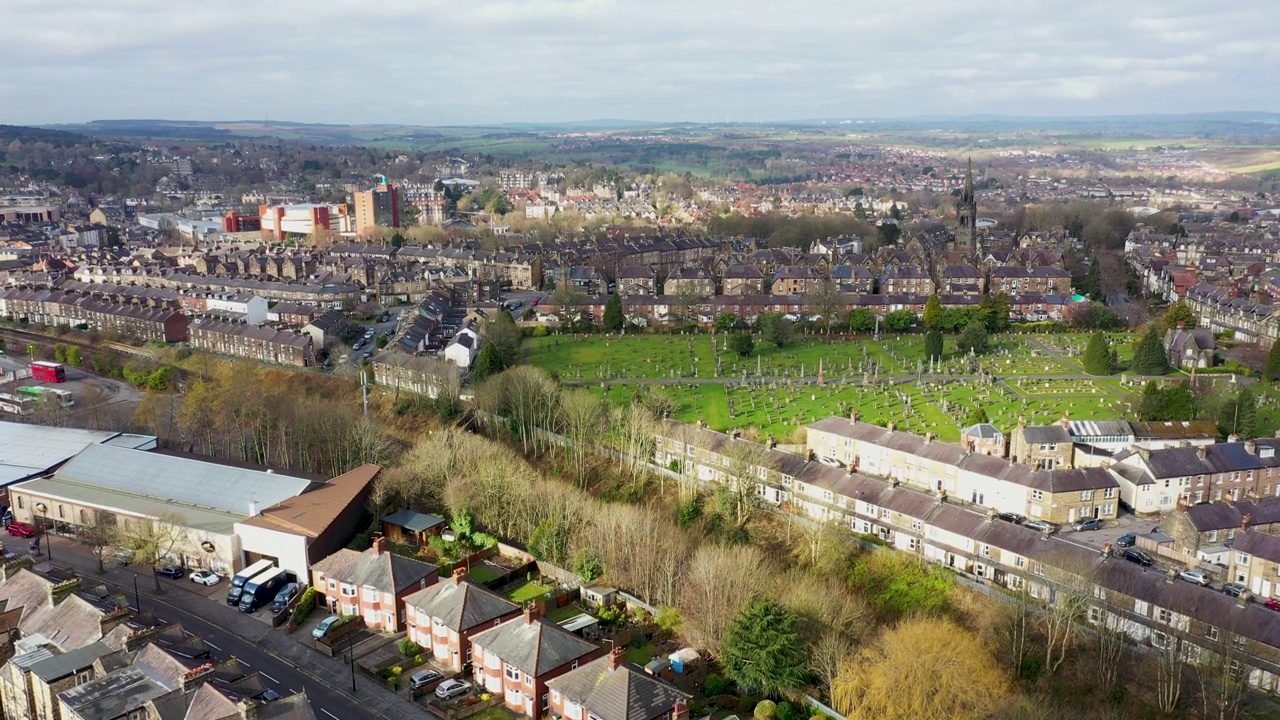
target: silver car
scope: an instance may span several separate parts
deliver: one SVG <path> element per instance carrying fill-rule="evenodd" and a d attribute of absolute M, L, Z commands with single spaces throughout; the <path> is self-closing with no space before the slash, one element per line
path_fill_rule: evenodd
<path fill-rule="evenodd" d="M 451 679 L 443 682 L 438 685 L 435 691 L 435 695 L 441 699 L 449 699 L 467 694 L 471 689 L 471 683 L 465 680 Z"/>
<path fill-rule="evenodd" d="M 1211 580 L 1204 572 L 1197 570 L 1184 570 L 1179 573 L 1179 577 L 1184 580 L 1190 582 L 1206 587 L 1210 585 Z"/>

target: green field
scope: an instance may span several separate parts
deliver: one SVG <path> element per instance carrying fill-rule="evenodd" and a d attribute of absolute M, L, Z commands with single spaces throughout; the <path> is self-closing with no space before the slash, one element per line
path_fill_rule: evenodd
<path fill-rule="evenodd" d="M 1022 415 L 1032 424 L 1050 423 L 1066 413 L 1076 419 L 1111 419 L 1127 416 L 1127 388 L 1121 387 L 1121 376 L 1094 379 L 1083 374 L 1079 364 L 1087 335 L 1022 336 L 1007 335 L 994 338 L 991 352 L 975 359 L 956 354 L 948 337 L 945 360 L 930 373 L 920 336 L 831 340 L 815 336 L 783 349 L 760 348 L 744 359 L 726 350 L 722 335 L 555 336 L 532 339 L 527 346 L 528 361 L 555 373 L 565 383 L 585 386 L 614 404 L 625 403 L 645 385 L 660 385 L 677 407 L 674 418 L 689 422 L 701 419 L 714 429 L 749 428 L 786 442 L 798 428 L 832 414 L 847 415 L 855 408 L 863 419 L 878 424 L 897 423 L 900 428 L 955 441 L 971 408 L 983 407 L 996 425 L 1009 430 Z M 1132 335 L 1117 334 L 1110 337 L 1122 362 L 1130 358 Z"/>

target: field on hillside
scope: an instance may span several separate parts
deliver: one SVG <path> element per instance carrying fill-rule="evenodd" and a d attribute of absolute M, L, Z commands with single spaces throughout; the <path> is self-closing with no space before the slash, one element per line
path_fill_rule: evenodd
<path fill-rule="evenodd" d="M 934 432 L 940 439 L 955 441 L 971 409 L 982 406 L 994 423 L 1008 431 L 1022 415 L 1032 424 L 1053 422 L 1067 412 L 1074 419 L 1112 419 L 1127 416 L 1129 387 L 1122 387 L 1123 375 L 1095 379 L 1084 374 L 1079 364 L 1087 335 L 1020 336 L 1006 335 L 994 338 L 992 352 L 974 359 L 954 352 L 953 338 L 947 338 L 945 359 L 931 370 L 924 358 L 923 341 L 919 335 L 830 339 L 812 336 L 786 348 L 760 347 L 745 359 L 726 350 L 726 336 L 697 335 L 559 336 L 531 339 L 526 346 L 527 361 L 551 371 L 568 384 L 584 386 L 618 405 L 649 385 L 660 385 L 678 408 L 673 416 L 682 421 L 705 420 L 713 429 L 745 428 L 784 439 L 793 437 L 798 428 L 832 414 L 845 415 L 856 409 L 867 421 L 884 424 L 894 420 L 901 428 L 921 433 Z M 1116 334 L 1110 339 L 1123 363 L 1130 359 L 1132 335 Z"/>

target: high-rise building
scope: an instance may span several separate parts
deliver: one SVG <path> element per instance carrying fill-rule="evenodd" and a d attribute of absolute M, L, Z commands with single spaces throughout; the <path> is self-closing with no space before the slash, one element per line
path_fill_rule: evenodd
<path fill-rule="evenodd" d="M 400 228 L 400 199 L 397 185 L 387 182 L 385 176 L 379 176 L 380 182 L 371 190 L 354 192 L 354 210 L 355 230 L 357 234 L 367 234 L 377 228 Z"/>

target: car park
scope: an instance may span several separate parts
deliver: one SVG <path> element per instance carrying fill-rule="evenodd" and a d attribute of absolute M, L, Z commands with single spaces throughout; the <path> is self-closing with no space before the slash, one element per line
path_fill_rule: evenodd
<path fill-rule="evenodd" d="M 341 621 L 341 617 L 337 615 L 330 615 L 321 621 L 312 631 L 313 638 L 323 638 Z"/>
<path fill-rule="evenodd" d="M 1117 538 L 1115 545 L 1121 548 L 1126 548 L 1133 547 L 1136 542 L 1136 535 L 1132 533 L 1128 533 Z"/>
<path fill-rule="evenodd" d="M 1098 518 L 1087 517 L 1086 518 L 1082 518 L 1072 523 L 1073 530 L 1077 532 L 1098 530 L 1101 526 L 1101 522 Z"/>
<path fill-rule="evenodd" d="M 1239 597 L 1246 589 L 1244 586 L 1232 583 L 1224 583 L 1220 589 L 1222 593 L 1232 597 Z"/>
<path fill-rule="evenodd" d="M 207 586 L 212 586 L 217 584 L 221 580 L 221 576 L 211 570 L 203 569 L 192 573 L 190 577 L 193 582 Z"/>
<path fill-rule="evenodd" d="M 418 689 L 442 679 L 443 675 L 439 671 L 428 669 L 413 674 L 410 679 L 410 687 L 414 689 Z"/>
<path fill-rule="evenodd" d="M 436 689 L 435 693 L 438 698 L 446 700 L 467 694 L 471 689 L 471 684 L 467 681 L 455 679 L 443 681 Z"/>
<path fill-rule="evenodd" d="M 172 579 L 181 579 L 185 574 L 185 570 L 178 566 L 168 565 L 161 568 L 157 573 L 158 575 Z"/>
<path fill-rule="evenodd" d="M 1210 578 L 1204 572 L 1197 570 L 1186 570 L 1179 572 L 1179 577 L 1186 581 L 1206 587 L 1210 585 Z"/>
<path fill-rule="evenodd" d="M 1150 556 L 1136 549 L 1125 549 L 1122 554 L 1123 559 L 1144 566 L 1151 566 L 1155 563 Z"/>
<path fill-rule="evenodd" d="M 12 522 L 7 525 L 6 529 L 9 535 L 27 538 L 35 537 L 36 533 L 34 526 L 24 522 Z"/>

